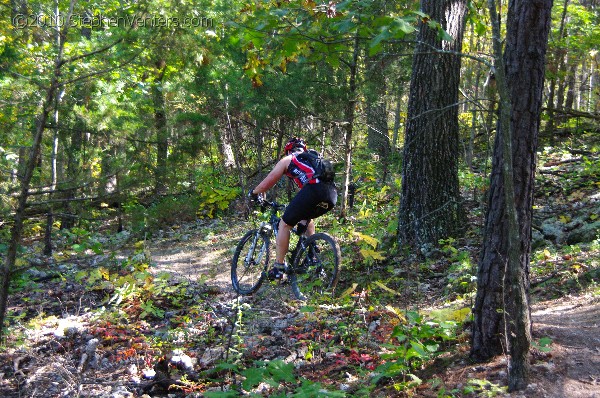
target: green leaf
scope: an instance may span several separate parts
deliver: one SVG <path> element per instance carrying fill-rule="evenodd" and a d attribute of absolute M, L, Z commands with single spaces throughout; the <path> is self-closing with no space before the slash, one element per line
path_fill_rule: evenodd
<path fill-rule="evenodd" d="M 236 370 L 238 369 L 238 365 L 226 362 L 220 362 L 222 363 L 218 363 L 215 367 L 215 370 L 219 371 L 224 370 Z"/>
<path fill-rule="evenodd" d="M 335 55 L 328 54 L 326 58 L 327 63 L 333 67 L 334 68 L 338 68 L 340 65 L 340 60 L 339 56 Z"/>
<path fill-rule="evenodd" d="M 477 21 L 475 25 L 475 31 L 476 35 L 481 36 L 485 35 L 485 34 L 487 31 L 487 27 L 483 22 L 479 21 Z"/>
<path fill-rule="evenodd" d="M 333 26 L 338 30 L 339 33 L 347 33 L 351 31 L 355 28 L 356 28 L 356 24 L 353 22 L 351 18 L 348 18 Z"/>
<path fill-rule="evenodd" d="M 543 337 L 542 339 L 541 337 L 537 343 L 534 342 L 533 345 L 534 347 L 543 352 L 549 352 L 553 349 L 549 346 L 552 344 L 552 340 L 548 337 Z"/>
<path fill-rule="evenodd" d="M 412 349 L 417 353 L 420 358 L 426 358 L 428 357 L 428 353 L 425 350 L 423 344 L 416 342 L 412 341 L 411 344 Z"/>
<path fill-rule="evenodd" d="M 103 254 L 102 244 L 99 242 L 94 242 L 91 246 L 91 250 L 96 254 L 101 255 L 99 254 Z"/>
<path fill-rule="evenodd" d="M 424 13 L 421 11 L 412 11 L 412 14 L 414 14 L 422 18 L 429 18 L 429 16 L 425 13 Z"/>
<path fill-rule="evenodd" d="M 443 28 L 439 23 L 439 22 L 433 20 L 429 20 L 427 23 L 430 28 L 434 30 L 437 30 L 438 34 L 438 39 L 450 42 L 454 40 L 454 38 L 446 32 Z"/>
<path fill-rule="evenodd" d="M 405 34 L 409 34 L 416 31 L 416 29 L 414 25 L 410 23 L 407 19 L 399 18 L 395 21 L 394 27 L 396 28 L 401 32 Z"/>
<path fill-rule="evenodd" d="M 254 367 L 243 370 L 242 374 L 246 379 L 242 382 L 242 386 L 244 390 L 249 391 L 262 382 L 265 377 L 265 370 L 262 368 L 258 368 Z"/>
<path fill-rule="evenodd" d="M 443 29 L 439 29 L 438 32 L 438 37 L 441 41 L 442 40 L 450 42 L 454 41 L 454 38 L 448 33 Z"/>
<path fill-rule="evenodd" d="M 286 39 L 283 43 L 283 47 L 284 53 L 283 55 L 289 57 L 295 55 L 297 51 L 298 47 L 298 42 L 297 40 L 293 38 L 288 38 L 290 39 Z"/>
<path fill-rule="evenodd" d="M 210 392 L 205 392 L 204 391 L 203 396 L 207 398 L 234 398 L 239 397 L 239 392 L 235 391 L 212 391 Z"/>
<path fill-rule="evenodd" d="M 280 18 L 283 17 L 284 17 L 289 14 L 289 9 L 285 8 L 279 8 L 272 11 L 272 14 Z"/>
<path fill-rule="evenodd" d="M 293 382 L 295 381 L 295 377 L 293 371 L 295 366 L 291 363 L 286 363 L 280 360 L 275 360 L 268 363 L 268 369 L 273 376 L 276 381 L 280 381 Z"/>
<path fill-rule="evenodd" d="M 388 26 L 383 26 L 379 34 L 372 39 L 369 45 L 370 51 L 370 55 L 374 55 L 371 50 L 376 47 L 381 48 L 380 43 L 385 40 L 386 40 L 391 37 L 391 34 Z"/>
<path fill-rule="evenodd" d="M 426 350 L 430 352 L 431 353 L 435 353 L 439 348 L 439 344 L 429 344 L 425 345 Z"/>
<path fill-rule="evenodd" d="M 401 342 L 406 341 L 407 337 L 402 328 L 398 326 L 396 326 L 393 331 L 391 335 L 392 338 L 397 338 L 399 342 Z"/>

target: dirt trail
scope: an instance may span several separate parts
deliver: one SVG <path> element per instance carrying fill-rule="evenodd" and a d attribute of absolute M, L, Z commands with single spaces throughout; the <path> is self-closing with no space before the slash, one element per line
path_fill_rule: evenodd
<path fill-rule="evenodd" d="M 535 366 L 534 382 L 539 383 L 539 389 L 543 397 L 595 397 L 600 398 L 600 299 L 589 296 L 570 296 L 557 300 L 544 302 L 536 305 L 532 314 L 534 325 L 534 333 L 536 337 L 546 336 L 552 339 L 552 348 L 550 360 Z"/>
<path fill-rule="evenodd" d="M 233 294 L 230 279 L 230 263 L 237 241 L 242 235 L 243 227 L 238 225 L 233 232 L 228 228 L 216 225 L 207 235 L 205 229 L 198 233 L 185 234 L 172 239 L 161 239 L 156 244 L 150 243 L 149 248 L 152 257 L 153 269 L 158 272 L 166 271 L 176 276 L 192 280 L 206 279 L 210 285 L 214 286 L 220 290 L 222 294 Z"/>
<path fill-rule="evenodd" d="M 537 303 L 532 309 L 532 317 L 534 324 L 534 338 L 549 337 L 552 341 L 550 354 L 537 359 L 533 367 L 531 383 L 526 391 L 505 395 L 510 397 L 587 398 L 600 398 L 600 298 L 589 296 L 569 296 L 562 299 Z M 236 296 L 231 287 L 229 263 L 236 243 L 248 226 L 238 225 L 235 231 L 222 227 L 205 236 L 197 235 L 187 237 L 184 241 L 163 239 L 150 249 L 153 262 L 156 264 L 156 270 L 167 271 L 185 278 L 193 279 L 206 278 L 219 292 L 218 298 L 221 302 L 232 300 Z M 265 322 L 268 317 L 282 315 L 289 309 L 283 304 L 292 298 L 288 289 L 267 286 L 253 297 L 246 298 L 265 310 L 263 317 Z M 484 371 L 471 376 L 505 382 L 505 363 L 501 358 L 483 367 Z"/>

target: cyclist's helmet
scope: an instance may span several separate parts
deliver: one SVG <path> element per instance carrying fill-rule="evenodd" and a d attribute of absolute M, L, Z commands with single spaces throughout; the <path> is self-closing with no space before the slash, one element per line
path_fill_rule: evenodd
<path fill-rule="evenodd" d="M 304 151 L 306 151 L 307 147 L 303 139 L 302 138 L 292 137 L 285 146 L 284 149 L 284 153 L 287 155 L 294 151 L 295 149 L 300 148 Z"/>

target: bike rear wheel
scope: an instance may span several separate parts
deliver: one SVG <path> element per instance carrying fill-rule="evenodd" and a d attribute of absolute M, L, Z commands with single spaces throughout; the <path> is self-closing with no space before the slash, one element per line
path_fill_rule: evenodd
<path fill-rule="evenodd" d="M 270 241 L 269 237 L 255 229 L 246 233 L 239 242 L 236 247 L 231 266 L 231 275 L 232 285 L 235 291 L 242 295 L 248 295 L 254 293 L 259 289 L 266 277 L 266 272 L 269 261 L 269 252 Z"/>
<path fill-rule="evenodd" d="M 293 293 L 299 300 L 318 299 L 324 296 L 333 297 L 337 283 L 339 279 L 339 270 L 341 259 L 341 255 L 339 246 L 337 242 L 331 235 L 324 233 L 316 233 L 308 238 L 298 252 L 294 260 L 289 277 Z"/>

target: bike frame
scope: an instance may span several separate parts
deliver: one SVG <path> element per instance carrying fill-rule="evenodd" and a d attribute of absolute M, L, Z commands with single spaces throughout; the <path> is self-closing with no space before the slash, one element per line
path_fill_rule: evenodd
<path fill-rule="evenodd" d="M 271 208 L 269 221 L 262 221 L 258 228 L 258 232 L 254 237 L 251 247 L 246 259 L 246 264 L 251 260 L 251 256 L 257 244 L 259 235 L 262 233 L 270 237 L 274 232 L 275 239 L 277 239 L 278 233 L 278 229 L 281 218 L 277 215 L 277 211 L 285 209 L 285 205 L 281 205 L 274 202 L 263 202 Z M 300 234 L 295 226 L 291 231 L 300 237 L 293 250 L 288 250 L 289 257 L 289 264 L 293 264 L 295 258 L 300 248 L 304 247 L 304 243 L 307 238 L 304 233 Z M 261 261 L 264 253 L 260 253 L 258 260 Z"/>

